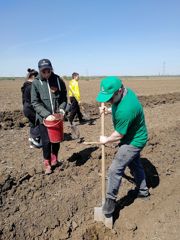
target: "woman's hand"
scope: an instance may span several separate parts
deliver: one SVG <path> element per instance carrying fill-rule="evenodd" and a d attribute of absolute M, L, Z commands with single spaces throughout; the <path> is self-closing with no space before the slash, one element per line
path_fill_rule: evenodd
<path fill-rule="evenodd" d="M 55 116 L 51 115 L 50 115 L 45 119 L 49 121 L 54 121 L 56 119 Z"/>
<path fill-rule="evenodd" d="M 61 114 L 64 116 L 65 115 L 65 111 L 62 109 L 60 109 L 59 112 Z"/>

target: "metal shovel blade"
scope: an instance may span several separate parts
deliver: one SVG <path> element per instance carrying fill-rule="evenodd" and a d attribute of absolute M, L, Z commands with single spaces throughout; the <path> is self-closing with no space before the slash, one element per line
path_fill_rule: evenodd
<path fill-rule="evenodd" d="M 106 227 L 110 229 L 114 228 L 113 227 L 113 217 L 111 216 L 112 217 L 107 217 L 103 214 L 102 207 L 95 207 L 94 210 L 94 221 L 101 222 L 103 222 Z"/>

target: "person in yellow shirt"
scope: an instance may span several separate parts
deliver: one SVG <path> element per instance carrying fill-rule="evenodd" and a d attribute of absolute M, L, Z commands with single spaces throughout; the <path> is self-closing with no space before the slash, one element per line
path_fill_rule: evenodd
<path fill-rule="evenodd" d="M 71 126 L 76 115 L 77 113 L 78 118 L 80 123 L 84 123 L 83 115 L 82 114 L 80 110 L 80 95 L 79 82 L 78 84 L 79 78 L 79 74 L 75 72 L 72 75 L 72 80 L 70 80 L 69 85 L 69 94 L 71 106 L 71 110 L 69 118 L 70 125 L 71 123 Z"/>

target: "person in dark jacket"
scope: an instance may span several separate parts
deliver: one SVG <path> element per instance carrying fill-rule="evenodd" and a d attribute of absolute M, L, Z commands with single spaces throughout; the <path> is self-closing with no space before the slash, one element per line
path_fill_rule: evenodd
<path fill-rule="evenodd" d="M 35 79 L 33 82 L 31 92 L 31 102 L 34 109 L 36 113 L 36 121 L 40 126 L 40 133 L 42 141 L 43 152 L 44 162 L 45 174 L 50 174 L 52 171 L 51 167 L 57 165 L 58 155 L 60 144 L 58 143 L 51 143 L 48 134 L 47 128 L 44 126 L 43 121 L 44 119 L 49 120 L 55 120 L 54 113 L 60 112 L 64 115 L 67 103 L 67 92 L 66 87 L 64 82 L 58 75 L 54 74 L 51 62 L 47 59 L 41 59 L 38 64 L 39 71 L 39 75 Z"/>
<path fill-rule="evenodd" d="M 29 140 L 31 144 L 30 147 L 33 148 L 34 146 L 38 148 L 39 148 L 43 145 L 40 142 L 40 135 L 39 126 L 36 126 L 36 114 L 31 104 L 31 89 L 32 83 L 34 79 L 38 74 L 38 73 L 36 70 L 28 68 L 27 70 L 28 74 L 27 75 L 27 79 L 21 88 L 22 95 L 23 111 L 24 114 L 28 119 L 30 123 L 30 135 Z"/>

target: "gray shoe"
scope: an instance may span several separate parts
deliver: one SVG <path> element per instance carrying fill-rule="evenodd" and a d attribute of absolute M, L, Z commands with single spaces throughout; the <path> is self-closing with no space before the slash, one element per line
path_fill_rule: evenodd
<path fill-rule="evenodd" d="M 112 215 L 115 209 L 116 201 L 112 199 L 108 198 L 107 197 L 105 203 L 103 207 L 103 211 L 104 215 Z"/>
<path fill-rule="evenodd" d="M 137 198 L 146 198 L 150 196 L 149 190 L 147 189 L 139 189 L 137 194 Z"/>
<path fill-rule="evenodd" d="M 31 137 L 30 136 L 29 141 L 31 144 L 32 145 L 37 148 L 41 148 L 42 146 L 42 142 L 40 138 L 40 140 L 38 139 L 34 139 Z"/>

